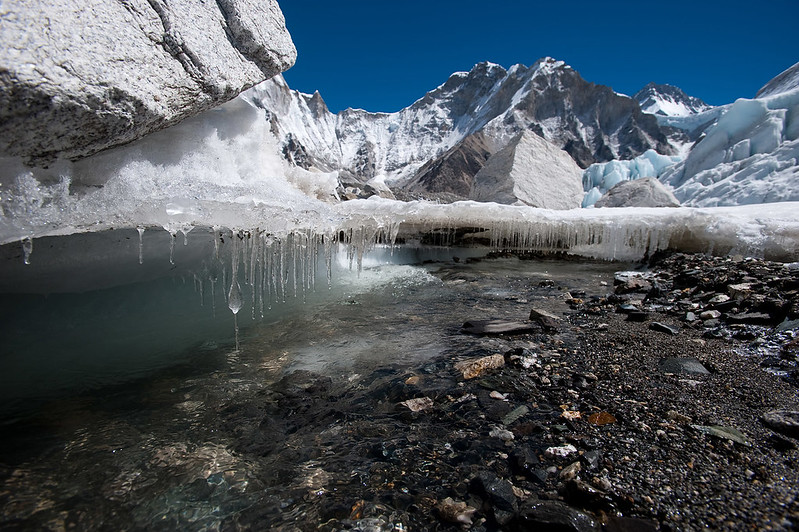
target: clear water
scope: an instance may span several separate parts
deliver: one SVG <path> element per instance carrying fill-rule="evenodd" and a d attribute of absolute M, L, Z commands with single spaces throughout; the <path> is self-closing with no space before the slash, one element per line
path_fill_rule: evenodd
<path fill-rule="evenodd" d="M 248 409 L 273 382 L 296 370 L 311 371 L 352 387 L 378 368 L 400 374 L 402 369 L 457 351 L 466 338 L 459 330 L 465 320 L 493 318 L 525 319 L 534 304 L 559 313 L 567 309 L 556 288 L 539 288 L 540 281 L 551 278 L 563 291 L 581 289 L 596 293 L 606 293 L 619 264 L 551 261 L 523 261 L 513 258 L 467 261 L 467 255 L 483 254 L 486 250 L 420 249 L 380 249 L 365 257 L 362 271 L 349 270 L 345 253 L 335 256 L 331 286 L 317 276 L 315 288 L 267 306 L 261 319 L 258 304 L 245 297 L 241 311 L 239 349 L 235 344 L 233 320 L 225 300 L 226 289 L 211 290 L 186 272 L 94 290 L 48 294 L 12 293 L 3 294 L 0 363 L 3 411 L 0 444 L 0 529 L 169 529 L 216 530 L 227 519 L 269 497 L 280 501 L 280 512 L 291 513 L 297 504 L 287 495 L 298 489 L 326 489 L 327 474 L 305 458 L 276 465 L 268 456 L 242 452 L 238 434 L 225 422 L 231 409 Z M 130 249 L 133 263 L 138 265 L 138 244 L 134 237 Z M 484 339 L 487 351 L 497 340 Z"/>

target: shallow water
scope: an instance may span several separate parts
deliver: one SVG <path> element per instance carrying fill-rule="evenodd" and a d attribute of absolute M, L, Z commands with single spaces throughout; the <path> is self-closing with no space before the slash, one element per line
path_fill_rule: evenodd
<path fill-rule="evenodd" d="M 384 247 L 367 256 L 361 273 L 346 267 L 346 257 L 339 254 L 330 288 L 325 281 L 273 305 L 260 319 L 257 305 L 247 299 L 240 313 L 240 347 L 236 350 L 232 321 L 223 290 L 215 290 L 213 302 L 208 287 L 179 275 L 81 293 L 5 295 L 2 357 L 3 429 L 0 466 L 0 527 L 27 529 L 217 529 L 244 510 L 271 500 L 282 520 L 302 519 L 291 495 L 298 490 L 329 490 L 330 475 L 314 461 L 319 442 L 308 441 L 293 460 L 270 458 L 268 442 L 252 443 L 240 423 L 276 381 L 299 370 L 326 378 L 343 390 L 375 388 L 376 375 L 388 379 L 442 356 L 455 356 L 475 339 L 460 333 L 460 324 L 469 319 L 526 319 L 533 305 L 558 313 L 568 309 L 563 301 L 566 291 L 608 292 L 619 264 L 506 258 L 469 261 L 467 255 L 484 254 L 485 250 L 421 249 L 391 250 Z M 338 429 L 333 425 L 321 425 L 319 438 Z M 488 353 L 497 340 L 483 339 L 481 344 Z M 555 286 L 539 286 L 547 279 Z"/>

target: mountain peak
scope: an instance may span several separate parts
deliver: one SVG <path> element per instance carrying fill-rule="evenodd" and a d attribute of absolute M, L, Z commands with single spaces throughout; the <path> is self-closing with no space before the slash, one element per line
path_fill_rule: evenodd
<path fill-rule="evenodd" d="M 686 116 L 703 112 L 713 107 L 699 99 L 688 95 L 678 87 L 666 84 L 658 84 L 651 82 L 633 96 L 644 112 L 664 116 Z"/>

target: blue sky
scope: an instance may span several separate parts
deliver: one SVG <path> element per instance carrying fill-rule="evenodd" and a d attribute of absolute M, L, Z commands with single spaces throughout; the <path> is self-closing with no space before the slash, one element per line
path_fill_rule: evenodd
<path fill-rule="evenodd" d="M 297 64 L 283 75 L 292 88 L 309 93 L 318 89 L 333 112 L 352 107 L 375 111 L 393 112 L 407 106 L 446 80 L 453 71 L 467 70 L 484 59 L 507 67 L 520 62 L 528 66 L 546 55 L 565 61 L 588 80 L 631 95 L 650 81 L 675 85 L 713 105 L 729 103 L 740 97 L 751 97 L 768 80 L 799 60 L 796 22 L 799 18 L 799 0 L 710 0 L 641 2 L 564 0 L 557 2 L 486 0 L 435 1 L 327 0 L 278 0 L 298 51 Z"/>

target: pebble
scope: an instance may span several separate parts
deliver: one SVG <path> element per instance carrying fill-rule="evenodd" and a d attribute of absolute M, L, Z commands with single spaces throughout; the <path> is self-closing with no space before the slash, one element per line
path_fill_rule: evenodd
<path fill-rule="evenodd" d="M 479 376 L 491 369 L 495 369 L 504 366 L 504 355 L 496 354 L 473 360 L 460 362 L 455 365 L 455 368 L 461 372 L 464 379 L 471 379 Z"/>
<path fill-rule="evenodd" d="M 559 479 L 564 481 L 568 481 L 574 479 L 578 474 L 581 470 L 582 467 L 580 461 L 574 462 L 562 470 L 559 475 Z"/>
<path fill-rule="evenodd" d="M 458 523 L 466 525 L 473 525 L 472 518 L 477 509 L 468 505 L 462 501 L 454 501 L 451 497 L 447 497 L 438 503 L 435 507 L 440 517 L 447 522 Z"/>
<path fill-rule="evenodd" d="M 572 454 L 577 453 L 577 449 L 574 445 L 570 444 L 565 444 L 567 445 L 549 447 L 546 449 L 544 454 L 548 457 L 552 458 L 559 457 L 566 457 Z"/>
<path fill-rule="evenodd" d="M 428 397 L 423 397 L 421 398 L 415 398 L 400 402 L 400 404 L 406 407 L 413 412 L 418 412 L 430 409 L 435 405 L 432 399 Z"/>
<path fill-rule="evenodd" d="M 661 332 L 671 335 L 676 335 L 679 333 L 679 329 L 663 323 L 661 322 L 654 322 L 650 324 L 649 329 L 654 331 Z"/>

